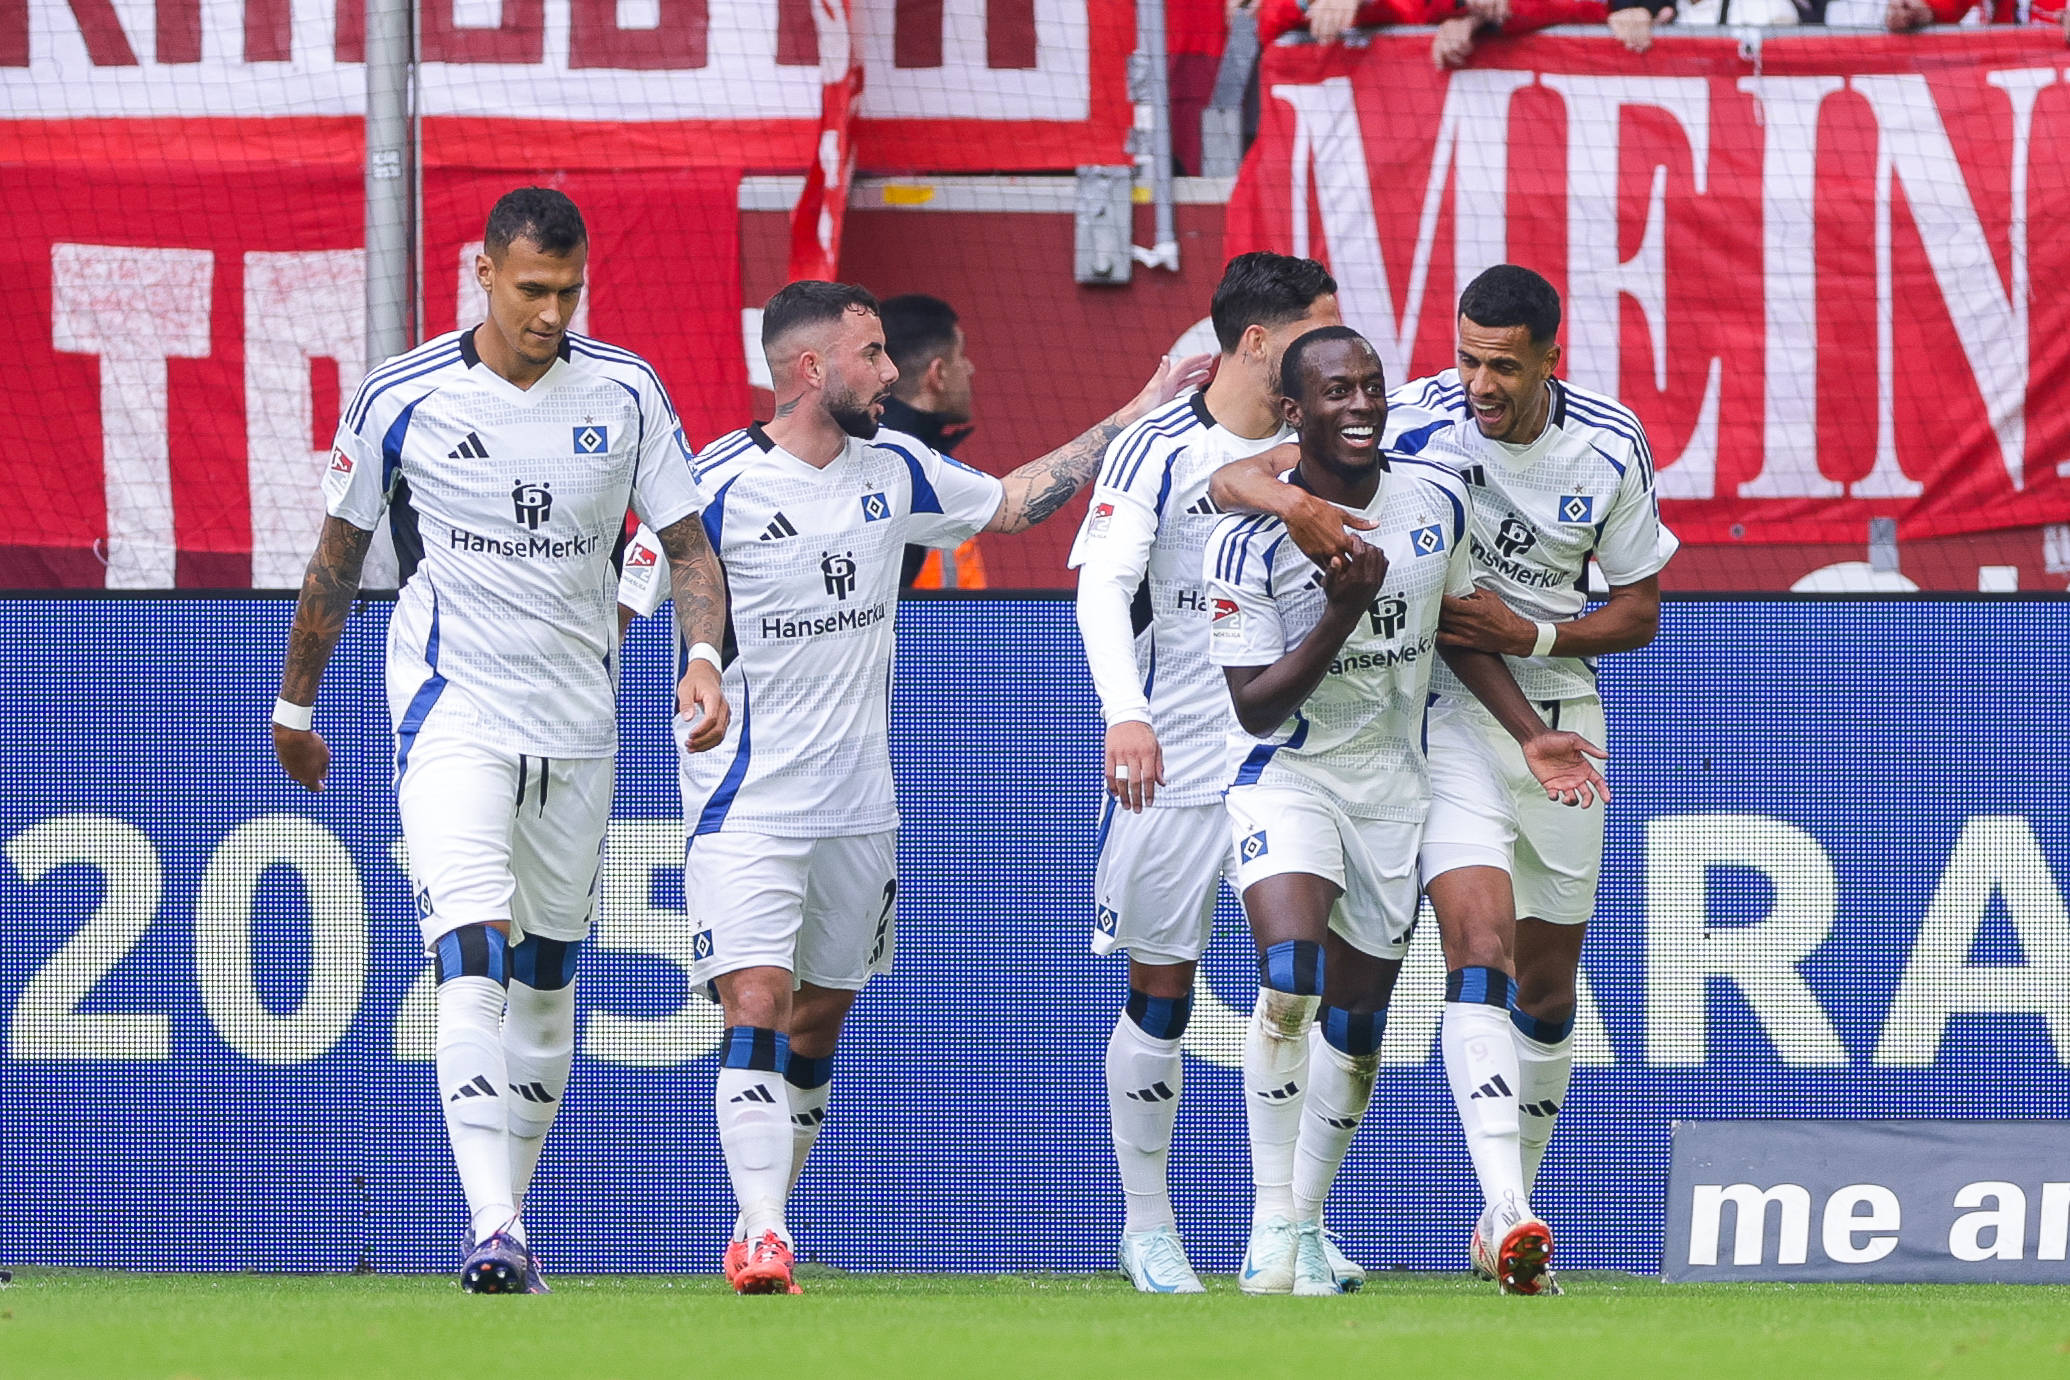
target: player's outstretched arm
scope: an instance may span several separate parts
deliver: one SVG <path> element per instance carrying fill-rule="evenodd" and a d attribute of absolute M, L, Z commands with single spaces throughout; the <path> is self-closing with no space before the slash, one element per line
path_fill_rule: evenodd
<path fill-rule="evenodd" d="M 1132 422 L 1186 390 L 1204 383 L 1210 374 L 1214 356 L 1199 355 L 1182 358 L 1165 356 L 1149 382 L 1127 405 L 1065 445 L 1023 465 L 1003 477 L 1004 495 L 998 510 L 982 530 L 1003 533 L 1022 532 L 1052 517 L 1096 475 L 1108 445 Z"/>
<path fill-rule="evenodd" d="M 1553 624 L 1554 637 L 1550 649 L 1538 651 L 1539 625 L 1520 616 L 1498 597 L 1482 589 L 1467 597 L 1445 597 L 1438 641 L 1444 646 L 1515 655 L 1595 656 L 1633 650 L 1649 644 L 1658 633 L 1660 596 L 1658 576 L 1649 576 L 1633 584 L 1611 587 L 1604 603 L 1576 619 Z"/>
<path fill-rule="evenodd" d="M 1317 566 L 1327 569 L 1348 558 L 1355 546 L 1354 532 L 1373 528 L 1376 522 L 1349 513 L 1297 486 L 1281 482 L 1278 476 L 1294 466 L 1300 457 L 1298 447 L 1289 442 L 1264 452 L 1223 466 L 1210 476 L 1209 498 L 1221 511 L 1265 513 L 1282 520 L 1295 543 Z"/>
<path fill-rule="evenodd" d="M 679 627 L 687 646 L 715 648 L 723 641 L 727 608 L 727 593 L 723 569 L 699 518 L 693 514 L 655 533 L 668 562 L 672 596 Z M 677 688 L 677 712 L 697 719 L 684 745 L 692 752 L 706 751 L 722 742 L 730 716 L 715 660 L 691 656 Z"/>
<path fill-rule="evenodd" d="M 1327 602 L 1321 618 L 1301 641 L 1269 666 L 1224 666 L 1236 714 L 1244 730 L 1256 737 L 1269 733 L 1287 720 L 1312 694 L 1362 617 L 1366 616 L 1385 578 L 1388 560 L 1380 548 L 1360 543 L 1346 563 L 1325 573 L 1323 586 Z"/>
<path fill-rule="evenodd" d="M 360 584 L 365 557 L 371 545 L 373 533 L 335 516 L 326 516 L 317 547 L 306 571 L 289 636 L 279 696 L 287 704 L 306 708 L 314 706 L 322 675 L 343 629 Z M 290 777 L 310 791 L 320 791 L 328 768 L 329 751 L 322 737 L 311 729 L 297 729 L 275 721 L 272 730 L 277 757 Z"/>
<path fill-rule="evenodd" d="M 1441 646 L 1440 653 L 1449 667 L 1520 745 L 1527 764 L 1550 798 L 1571 806 L 1586 806 L 1611 799 L 1608 786 L 1590 759 L 1607 760 L 1608 752 L 1578 734 L 1550 730 L 1525 696 L 1501 656 L 1490 653 Z"/>

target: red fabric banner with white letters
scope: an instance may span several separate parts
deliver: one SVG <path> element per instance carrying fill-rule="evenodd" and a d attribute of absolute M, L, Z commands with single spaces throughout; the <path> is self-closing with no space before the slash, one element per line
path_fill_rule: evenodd
<path fill-rule="evenodd" d="M 1264 58 L 1261 128 L 1229 210 L 1227 252 L 1264 248 L 1323 257 L 1339 280 L 1345 319 L 1370 336 L 1394 380 L 1450 367 L 1458 290 L 1483 266 L 1509 260 L 1541 270 L 1564 294 L 1563 376 L 1620 398 L 1646 424 L 1667 520 L 1687 542 L 1864 542 L 1870 519 L 1892 517 L 1907 540 L 2070 520 L 2070 515 L 2070 103 L 2070 62 L 2059 31 L 1997 31 L 1885 37 L 1678 38 L 1637 57 L 1609 37 L 1537 37 L 1485 44 L 1464 72 L 1433 71 L 1426 36 L 1378 36 L 1365 48 L 1275 47 Z"/>

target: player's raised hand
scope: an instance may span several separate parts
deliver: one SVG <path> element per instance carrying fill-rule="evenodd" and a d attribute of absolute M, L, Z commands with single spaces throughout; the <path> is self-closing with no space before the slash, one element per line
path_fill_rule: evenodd
<path fill-rule="evenodd" d="M 1537 630 L 1534 623 L 1520 616 L 1498 597 L 1477 589 L 1473 594 L 1464 597 L 1444 596 L 1438 635 L 1439 644 L 1494 653 L 1522 656 L 1529 655 L 1535 645 Z"/>
<path fill-rule="evenodd" d="M 327 773 L 330 753 L 324 739 L 313 730 L 299 730 L 276 723 L 271 727 L 277 757 L 289 777 L 311 792 L 320 792 Z"/>
<path fill-rule="evenodd" d="M 1550 799 L 1571 806 L 1587 807 L 1599 800 L 1607 804 L 1611 797 L 1607 784 L 1591 759 L 1607 760 L 1608 752 L 1582 736 L 1571 732 L 1546 731 L 1526 741 L 1521 748 L 1527 765 Z"/>
<path fill-rule="evenodd" d="M 1161 746 L 1151 726 L 1144 722 L 1128 721 L 1115 724 L 1108 729 L 1105 738 L 1105 768 L 1107 788 L 1123 808 L 1137 813 L 1152 803 L 1156 788 L 1164 784 Z"/>
<path fill-rule="evenodd" d="M 1163 355 L 1156 371 L 1138 394 L 1117 416 L 1124 422 L 1132 421 L 1188 391 L 1204 386 L 1212 376 L 1217 359 L 1212 353 L 1183 356 Z"/>
<path fill-rule="evenodd" d="M 1368 544 L 1353 536 L 1353 549 L 1348 557 L 1325 570 L 1323 588 L 1328 602 L 1336 609 L 1361 613 L 1369 608 L 1384 582 L 1388 567 L 1387 557 L 1379 547 Z"/>
<path fill-rule="evenodd" d="M 730 710 L 723 695 L 719 672 L 703 659 L 692 659 L 677 686 L 677 715 L 688 722 L 688 732 L 683 738 L 684 749 L 693 753 L 706 751 L 721 744 L 730 719 Z"/>
<path fill-rule="evenodd" d="M 1282 518 L 1293 541 L 1314 563 L 1327 571 L 1348 562 L 1355 549 L 1362 544 L 1355 533 L 1372 529 L 1376 521 L 1353 514 L 1326 500 L 1290 487 L 1288 510 Z"/>

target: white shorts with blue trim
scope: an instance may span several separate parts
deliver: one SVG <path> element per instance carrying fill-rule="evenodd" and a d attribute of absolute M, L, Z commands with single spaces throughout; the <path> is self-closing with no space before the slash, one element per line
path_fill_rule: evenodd
<path fill-rule="evenodd" d="M 795 981 L 842 990 L 860 989 L 871 976 L 890 970 L 896 955 L 897 831 L 827 837 L 784 837 L 745 831 L 721 830 L 691 836 L 686 853 L 684 892 L 692 928 L 692 981 L 698 985 L 744 968 L 767 966 L 789 970 Z"/>
<path fill-rule="evenodd" d="M 1343 891 L 1330 914 L 1330 929 L 1362 953 L 1398 961 L 1408 952 L 1420 899 L 1417 865 L 1421 821 L 1354 819 L 1320 794 L 1285 786 L 1245 785 L 1230 788 L 1225 800 L 1237 856 L 1237 882 L 1240 892 L 1271 876 L 1293 873 L 1321 876 Z"/>
<path fill-rule="evenodd" d="M 1226 872 L 1234 883 L 1235 869 L 1227 812 L 1221 804 L 1168 807 L 1153 805 L 1137 813 L 1121 809 L 1110 796 L 1104 808 L 1095 878 L 1095 922 L 1090 946 L 1099 955 L 1125 949 L 1139 963 L 1162 964 L 1198 961 L 1209 947 L 1220 884 Z"/>
<path fill-rule="evenodd" d="M 1478 703 L 1434 694 L 1425 719 L 1425 753 L 1432 794 L 1418 857 L 1423 885 L 1454 869 L 1482 866 L 1511 872 L 1518 827 L 1515 802 L 1499 761 L 1483 728 L 1484 721 L 1496 734 L 1503 734 Z"/>

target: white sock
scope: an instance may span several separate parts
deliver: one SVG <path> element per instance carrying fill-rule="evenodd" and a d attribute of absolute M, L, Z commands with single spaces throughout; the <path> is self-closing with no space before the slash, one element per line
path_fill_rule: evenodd
<path fill-rule="evenodd" d="M 574 1045 L 575 991 L 573 983 L 557 989 L 538 989 L 514 980 L 510 985 L 501 1033 L 507 1074 L 511 1185 L 515 1200 L 522 1205 L 527 1196 L 546 1137 L 558 1113 L 569 1079 Z"/>
<path fill-rule="evenodd" d="M 831 1067 L 814 1087 L 802 1087 L 786 1078 L 791 1132 L 791 1154 L 785 1200 L 794 1192 L 808 1158 L 823 1130 L 831 1093 Z M 792 1072 L 797 1072 L 801 1063 L 812 1062 L 793 1054 L 791 1058 Z"/>
<path fill-rule="evenodd" d="M 1521 1079 L 1506 1006 L 1483 1001 L 1448 999 L 1443 1008 L 1440 1039 L 1446 1073 L 1485 1203 L 1495 1203 L 1512 1194 L 1520 1205 L 1526 1201 L 1520 1149 L 1517 1090 Z M 1462 973 L 1488 973 L 1500 981 L 1504 976 L 1490 969 L 1466 969 Z"/>
<path fill-rule="evenodd" d="M 1370 1102 L 1379 1064 L 1378 1052 L 1354 1055 L 1331 1046 L 1319 1028 L 1311 1030 L 1308 1081 L 1294 1169 L 1293 1196 L 1298 1222 L 1320 1222 L 1326 1198 Z"/>
<path fill-rule="evenodd" d="M 1110 1037 L 1105 1058 L 1106 1086 L 1112 1136 L 1125 1202 L 1125 1232 L 1134 1233 L 1176 1227 L 1167 1178 L 1169 1152 L 1183 1081 L 1182 1039 L 1154 1039 L 1124 1011 Z"/>
<path fill-rule="evenodd" d="M 487 977 L 459 976 L 438 985 L 436 1006 L 438 1087 L 450 1141 L 477 1241 L 503 1230 L 520 1242 L 525 1238 L 513 1201 L 507 1106 L 509 1098 L 501 1026 L 506 1000 L 504 985 Z"/>
<path fill-rule="evenodd" d="M 754 1240 L 773 1230 L 786 1238 L 783 1209 L 790 1176 L 792 1145 L 788 1086 L 780 1073 L 770 1070 L 721 1066 L 718 1072 L 715 1093 L 718 1129 L 731 1183 L 739 1206 L 739 1226 L 743 1239 Z"/>
<path fill-rule="evenodd" d="M 1573 1042 L 1570 1023 L 1559 1040 L 1546 1044 L 1527 1035 L 1512 1023 L 1511 1030 L 1519 1076 L 1519 1136 L 1523 1177 L 1527 1188 L 1535 1188 L 1539 1168 L 1566 1097 L 1571 1074 Z"/>
<path fill-rule="evenodd" d="M 1273 1217 L 1294 1218 L 1292 1186 L 1296 1146 L 1301 1132 L 1304 1081 L 1308 1062 L 1307 1034 L 1321 1002 L 1319 997 L 1261 988 L 1246 1034 L 1243 1055 L 1243 1074 L 1254 1187 L 1254 1224 Z"/>

